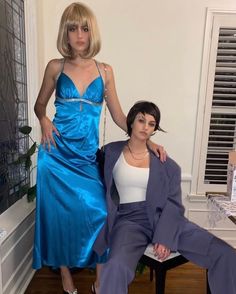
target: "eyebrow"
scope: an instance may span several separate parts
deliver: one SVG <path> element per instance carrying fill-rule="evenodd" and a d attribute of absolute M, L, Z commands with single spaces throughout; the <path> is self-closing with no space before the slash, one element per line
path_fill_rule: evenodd
<path fill-rule="evenodd" d="M 144 117 L 146 116 L 142 114 L 138 114 L 137 117 L 138 118 L 142 118 L 147 119 Z M 156 123 L 155 119 L 150 121 L 148 122 L 150 123 Z"/>

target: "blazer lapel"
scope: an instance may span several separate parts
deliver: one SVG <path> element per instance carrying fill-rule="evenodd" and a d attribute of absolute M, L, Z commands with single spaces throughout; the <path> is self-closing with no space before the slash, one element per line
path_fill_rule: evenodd
<path fill-rule="evenodd" d="M 110 145 L 108 150 L 107 153 L 105 148 L 106 155 L 105 166 L 104 165 L 105 175 L 104 173 L 107 189 L 110 189 L 111 187 L 113 177 L 112 176 L 112 172 L 115 165 L 127 141 L 121 141 L 117 142 L 111 146 Z"/>
<path fill-rule="evenodd" d="M 155 214 L 160 208 L 161 211 L 166 202 L 167 192 L 168 187 L 167 186 L 167 177 L 166 172 L 164 167 L 164 163 L 161 163 L 159 159 L 151 152 L 150 153 L 150 165 L 149 178 L 147 188 L 146 199 L 148 207 L 148 216 L 151 223 L 153 223 L 153 219 Z"/>
<path fill-rule="evenodd" d="M 106 194 L 108 209 L 107 223 L 108 225 L 108 231 L 110 231 L 113 225 L 116 216 L 117 210 L 117 206 L 112 199 L 111 190 L 113 182 L 113 177 L 112 175 L 113 169 L 126 143 L 125 141 L 121 141 L 114 143 L 108 144 L 107 149 L 105 146 L 105 159 L 104 174 L 106 186 Z"/>

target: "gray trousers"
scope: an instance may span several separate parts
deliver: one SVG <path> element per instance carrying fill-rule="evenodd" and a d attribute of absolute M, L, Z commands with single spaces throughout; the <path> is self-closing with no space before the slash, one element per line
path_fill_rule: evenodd
<path fill-rule="evenodd" d="M 140 258 L 143 254 L 147 246 L 151 241 L 153 233 L 146 214 L 145 202 L 120 205 L 120 207 L 116 221 L 111 233 L 110 246 L 110 251 L 108 261 L 102 266 L 100 285 L 100 294 L 124 294 L 128 293 L 128 286 L 134 278 L 137 264 Z M 189 246 L 185 246 L 185 241 L 188 237 L 188 245 L 190 238 L 195 238 L 195 234 L 190 234 L 192 232 L 183 230 L 183 233 L 180 235 L 178 251 L 189 260 L 202 267 L 208 269 L 208 278 L 211 291 L 212 294 L 236 294 L 236 252 L 233 248 L 223 241 L 215 237 L 213 237 L 207 254 L 203 255 L 194 252 Z M 198 240 L 193 240 L 193 242 L 202 242 L 200 237 L 202 230 L 199 228 Z M 206 231 L 204 231 L 205 234 L 211 234 Z M 195 227 L 194 232 L 197 232 Z"/>

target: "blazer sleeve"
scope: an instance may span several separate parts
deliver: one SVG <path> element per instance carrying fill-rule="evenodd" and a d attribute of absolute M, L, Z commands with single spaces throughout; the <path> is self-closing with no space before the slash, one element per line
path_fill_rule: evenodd
<path fill-rule="evenodd" d="M 182 204 L 181 181 L 181 172 L 180 168 L 177 164 L 171 167 L 171 172 L 172 177 L 169 178 L 169 185 L 167 201 L 160 214 L 159 219 L 157 223 L 154 228 L 154 233 L 152 242 L 154 244 L 158 243 L 164 245 L 168 248 L 173 251 L 177 251 L 178 246 L 178 242 L 179 236 L 181 232 L 185 221 L 184 212 L 184 207 Z"/>

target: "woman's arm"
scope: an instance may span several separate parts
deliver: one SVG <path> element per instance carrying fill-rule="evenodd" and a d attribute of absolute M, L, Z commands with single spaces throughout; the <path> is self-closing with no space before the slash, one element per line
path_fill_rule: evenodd
<path fill-rule="evenodd" d="M 45 144 L 49 145 L 48 146 L 49 151 L 50 150 L 50 146 L 51 142 L 55 147 L 56 145 L 53 136 L 53 132 L 54 132 L 58 135 L 59 135 L 58 131 L 47 116 L 46 113 L 46 108 L 49 100 L 55 88 L 55 80 L 57 75 L 60 70 L 61 62 L 60 60 L 53 60 L 48 63 L 48 64 L 45 70 L 43 80 L 34 108 L 35 113 L 39 120 L 41 126 L 42 136 L 41 142 L 45 148 Z"/>
<path fill-rule="evenodd" d="M 174 251 L 177 251 L 178 238 L 182 230 L 184 224 L 186 220 L 184 214 L 184 207 L 182 203 L 181 182 L 181 170 L 179 166 L 175 162 L 169 158 L 166 163 L 167 167 L 166 167 L 169 179 L 167 183 L 168 189 L 168 193 L 166 203 L 161 212 L 160 217 L 154 231 L 152 243 L 164 244 L 168 248 Z"/>
<path fill-rule="evenodd" d="M 113 71 L 111 66 L 106 64 L 104 68 L 105 72 L 105 97 L 108 109 L 114 122 L 122 129 L 127 133 L 126 117 L 122 110 L 117 94 L 115 85 L 115 81 Z"/>

